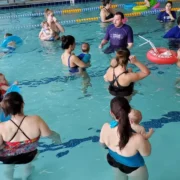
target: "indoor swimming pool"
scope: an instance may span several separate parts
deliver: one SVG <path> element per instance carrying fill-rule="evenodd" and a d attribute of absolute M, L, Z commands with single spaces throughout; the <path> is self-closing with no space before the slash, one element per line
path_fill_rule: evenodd
<path fill-rule="evenodd" d="M 23 96 L 25 100 L 25 114 L 36 114 L 42 117 L 49 125 L 54 130 L 61 134 L 62 141 L 62 145 L 53 145 L 48 139 L 41 139 L 39 145 L 39 154 L 37 158 L 33 163 L 34 167 L 32 178 L 34 180 L 107 180 L 114 179 L 113 172 L 106 160 L 106 156 L 107 152 L 99 145 L 99 136 L 102 125 L 106 122 L 112 121 L 109 112 L 109 105 L 112 98 L 108 91 L 108 84 L 104 81 L 103 77 L 110 63 L 111 56 L 105 54 L 98 47 L 104 36 L 107 26 L 99 22 L 77 23 L 64 25 L 65 31 L 64 35 L 73 35 L 76 40 L 76 45 L 75 54 L 81 53 L 81 42 L 88 42 L 91 47 L 90 51 L 91 55 L 91 66 L 87 71 L 90 77 L 91 86 L 84 90 L 81 77 L 69 76 L 67 68 L 62 65 L 61 60 L 62 49 L 60 41 L 52 42 L 43 42 L 39 40 L 38 35 L 41 28 L 22 27 L 28 25 L 38 25 L 44 20 L 44 16 L 33 16 L 25 17 L 16 15 L 38 13 L 43 12 L 47 6 L 37 6 L 39 7 L 0 10 L 0 16 L 5 18 L 0 18 L 0 36 L 2 41 L 5 33 L 11 33 L 20 36 L 24 43 L 18 47 L 15 52 L 7 55 L 0 59 L 0 72 L 4 74 L 9 82 L 18 81 Z M 145 159 L 149 172 L 150 180 L 179 180 L 180 176 L 178 162 L 180 162 L 179 150 L 180 148 L 179 141 L 180 133 L 179 128 L 180 124 L 180 113 L 179 109 L 180 101 L 180 86 L 176 85 L 176 81 L 180 78 L 180 69 L 175 65 L 160 65 L 154 64 L 147 60 L 146 56 L 146 52 L 151 48 L 149 44 L 139 47 L 144 41 L 137 36 L 140 35 L 152 41 L 156 47 L 164 47 L 169 48 L 168 40 L 161 38 L 166 31 L 177 23 L 173 23 L 164 25 L 155 20 L 157 15 L 148 15 L 137 17 L 128 17 L 128 24 L 133 28 L 134 34 L 134 46 L 131 53 L 137 56 L 138 60 L 147 65 L 151 72 L 150 76 L 135 84 L 135 89 L 137 93 L 131 101 L 131 105 L 142 112 L 143 118 L 142 124 L 146 129 L 153 128 L 155 131 L 150 141 L 152 145 L 152 154 Z M 80 13 L 56 15 L 56 18 L 60 21 L 64 21 L 99 16 L 99 10 Z M 85 3 L 74 4 L 73 8 L 99 7 L 100 2 L 89 2 Z M 55 11 L 71 8 L 68 5 L 48 6 L 51 9 Z M 15 175 L 16 179 L 20 178 L 21 170 L 21 166 L 18 166 Z M 112 0 L 116 4 L 124 3 L 128 1 L 124 1 Z M 119 10 L 125 13 L 129 12 L 120 7 L 115 10 Z M 3 165 L 1 165 L 0 177 L 3 177 Z M 174 7 L 180 7 L 180 2 L 174 3 Z M 134 71 L 138 70 L 131 65 Z M 164 7 L 164 3 L 161 3 L 161 7 Z"/>

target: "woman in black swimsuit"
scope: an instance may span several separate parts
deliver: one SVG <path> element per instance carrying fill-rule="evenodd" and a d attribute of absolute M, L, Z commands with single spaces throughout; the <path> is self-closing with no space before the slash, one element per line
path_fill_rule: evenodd
<path fill-rule="evenodd" d="M 113 19 L 115 12 L 111 7 L 111 1 L 109 0 L 103 0 L 102 4 L 103 2 L 103 8 L 101 10 L 100 14 L 101 20 L 103 23 L 112 22 L 113 20 Z"/>
<path fill-rule="evenodd" d="M 111 64 L 104 77 L 105 81 L 106 81 L 110 83 L 109 88 L 109 92 L 114 96 L 126 97 L 129 101 L 129 99 L 133 93 L 134 82 L 138 81 L 148 76 L 150 73 L 149 69 L 147 67 L 137 60 L 135 56 L 130 56 L 130 51 L 126 48 L 121 48 L 116 54 L 116 58 L 112 59 Z M 128 60 L 133 64 L 139 68 L 140 70 L 139 72 L 133 73 L 131 69 L 127 69 Z"/>

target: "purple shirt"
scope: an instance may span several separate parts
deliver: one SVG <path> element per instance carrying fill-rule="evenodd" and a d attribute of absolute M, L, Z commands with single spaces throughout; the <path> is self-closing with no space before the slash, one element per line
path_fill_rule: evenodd
<path fill-rule="evenodd" d="M 124 24 L 120 27 L 115 27 L 114 24 L 112 24 L 108 26 L 105 37 L 103 38 L 108 41 L 110 40 L 110 46 L 114 48 L 116 48 L 127 47 L 128 43 L 133 43 L 133 32 L 132 28 L 128 25 Z"/>
<path fill-rule="evenodd" d="M 162 22 L 167 22 L 171 21 L 171 19 L 168 13 L 165 12 L 167 11 L 162 11 L 164 12 L 160 12 L 157 18 L 157 20 L 161 21 Z M 171 11 L 171 13 L 174 19 L 176 19 L 176 12 L 175 11 Z"/>

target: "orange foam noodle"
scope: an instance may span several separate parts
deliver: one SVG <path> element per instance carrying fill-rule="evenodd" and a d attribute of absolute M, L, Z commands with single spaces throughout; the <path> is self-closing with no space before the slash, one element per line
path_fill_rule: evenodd
<path fill-rule="evenodd" d="M 146 3 L 144 2 L 134 2 L 138 5 L 144 5 Z"/>

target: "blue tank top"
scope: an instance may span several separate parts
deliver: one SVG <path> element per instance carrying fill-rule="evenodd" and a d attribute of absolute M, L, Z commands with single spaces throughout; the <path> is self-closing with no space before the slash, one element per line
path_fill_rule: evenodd
<path fill-rule="evenodd" d="M 145 163 L 143 157 L 141 156 L 139 152 L 138 151 L 135 155 L 128 157 L 122 156 L 119 154 L 115 152 L 110 149 L 108 149 L 109 151 L 109 155 L 117 162 L 126 166 L 131 167 L 140 167 L 145 165 Z M 110 123 L 110 127 L 113 128 L 117 126 L 118 124 L 118 122 L 117 121 L 113 121 Z"/>

